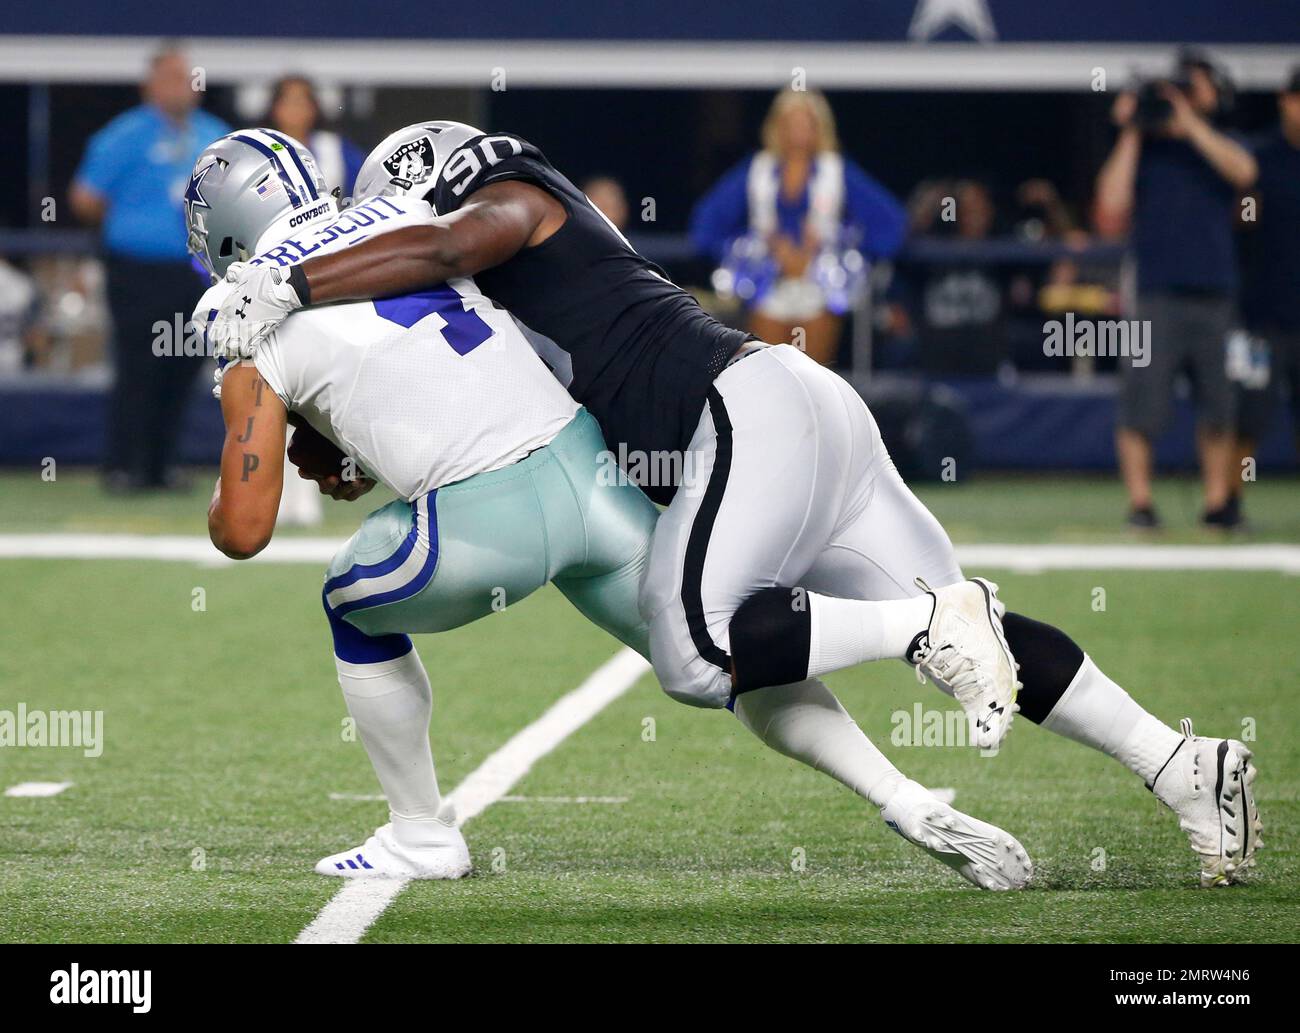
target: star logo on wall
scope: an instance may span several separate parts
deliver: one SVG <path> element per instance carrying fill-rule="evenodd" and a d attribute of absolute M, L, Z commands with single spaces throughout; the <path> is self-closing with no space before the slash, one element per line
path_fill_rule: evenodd
<path fill-rule="evenodd" d="M 997 40 L 997 32 L 986 0 L 919 0 L 908 31 L 909 38 L 916 41 L 930 41 L 949 26 L 959 27 L 973 39 L 983 42 Z"/>

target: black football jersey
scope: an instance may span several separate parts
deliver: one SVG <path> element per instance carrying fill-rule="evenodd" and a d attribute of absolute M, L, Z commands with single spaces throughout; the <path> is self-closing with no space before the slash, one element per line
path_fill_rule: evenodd
<path fill-rule="evenodd" d="M 453 212 L 481 187 L 505 180 L 524 180 L 545 189 L 565 207 L 568 216 L 562 227 L 538 246 L 524 249 L 502 264 L 473 276 L 482 292 L 560 350 L 548 356 L 545 341 L 537 349 L 567 385 L 573 397 L 589 409 L 601 425 L 608 445 L 630 471 L 683 470 L 686 450 L 699 421 L 710 384 L 749 335 L 722 325 L 703 311 L 695 300 L 629 245 L 625 238 L 536 147 L 511 134 L 485 134 L 455 123 L 434 123 L 448 128 L 430 139 L 430 153 L 420 160 L 429 184 L 424 196 L 438 214 Z M 663 504 L 670 500 L 677 486 L 642 484 L 651 498 Z"/>

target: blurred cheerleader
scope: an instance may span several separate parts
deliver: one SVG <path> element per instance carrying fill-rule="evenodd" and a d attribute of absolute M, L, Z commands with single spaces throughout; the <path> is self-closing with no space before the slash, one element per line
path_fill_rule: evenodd
<path fill-rule="evenodd" d="M 718 293 L 739 298 L 749 309 L 749 330 L 763 341 L 801 343 L 808 354 L 823 364 L 834 363 L 842 317 L 865 287 L 869 259 L 890 257 L 901 246 L 907 220 L 900 202 L 853 161 L 841 155 L 833 115 L 823 93 L 786 89 L 776 96 L 762 128 L 763 148 L 730 171 L 696 206 L 691 218 L 691 236 L 697 248 L 722 263 L 713 278 Z"/>

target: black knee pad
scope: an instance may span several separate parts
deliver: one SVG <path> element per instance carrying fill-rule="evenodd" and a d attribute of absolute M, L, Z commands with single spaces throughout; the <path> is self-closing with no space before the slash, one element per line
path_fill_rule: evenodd
<path fill-rule="evenodd" d="M 811 632 L 810 603 L 808 593 L 800 588 L 773 587 L 761 590 L 747 599 L 734 613 L 729 626 L 730 649 L 735 676 L 735 692 L 742 692 L 763 687 L 797 682 L 807 678 Z"/>
<path fill-rule="evenodd" d="M 1041 723 L 1050 713 L 1073 680 L 1084 660 L 1084 653 L 1070 637 L 1055 627 L 1008 611 L 1002 622 L 1008 645 L 1020 666 L 1019 677 L 1023 685 L 1017 698 L 1022 716 L 1035 723 Z"/>

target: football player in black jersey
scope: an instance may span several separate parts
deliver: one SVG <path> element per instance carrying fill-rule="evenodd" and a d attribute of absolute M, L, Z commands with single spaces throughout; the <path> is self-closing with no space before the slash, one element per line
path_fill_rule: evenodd
<path fill-rule="evenodd" d="M 909 661 L 963 703 L 975 744 L 995 749 L 1016 713 L 1120 760 L 1178 814 L 1200 859 L 1203 883 L 1234 882 L 1252 862 L 1257 828 L 1249 750 L 1239 742 L 1179 734 L 1140 707 L 1060 630 L 1006 611 L 987 580 L 964 580 L 948 537 L 895 471 L 869 410 L 845 381 L 788 345 L 766 345 L 718 323 L 634 249 L 536 147 L 510 134 L 487 134 L 458 122 L 426 122 L 396 132 L 373 150 L 357 180 L 358 196 L 396 192 L 425 199 L 438 217 L 428 224 L 373 236 L 344 251 L 280 269 L 237 267 L 229 275 L 241 285 L 208 330 L 220 353 L 247 354 L 262 335 L 299 306 L 411 293 L 466 275 L 541 338 L 535 345 L 573 395 L 594 414 L 616 459 L 665 510 L 658 524 L 640 607 L 651 628 L 651 659 L 664 690 L 684 703 L 729 708 L 767 745 L 835 777 L 876 805 L 892 828 L 985 888 L 1016 888 L 1027 883 L 1032 868 L 1020 845 L 1005 832 L 956 812 L 898 771 L 868 740 L 817 675 L 865 661 L 893 657 Z M 1218 769 L 1215 794 L 1201 792 L 1205 772 Z"/>

